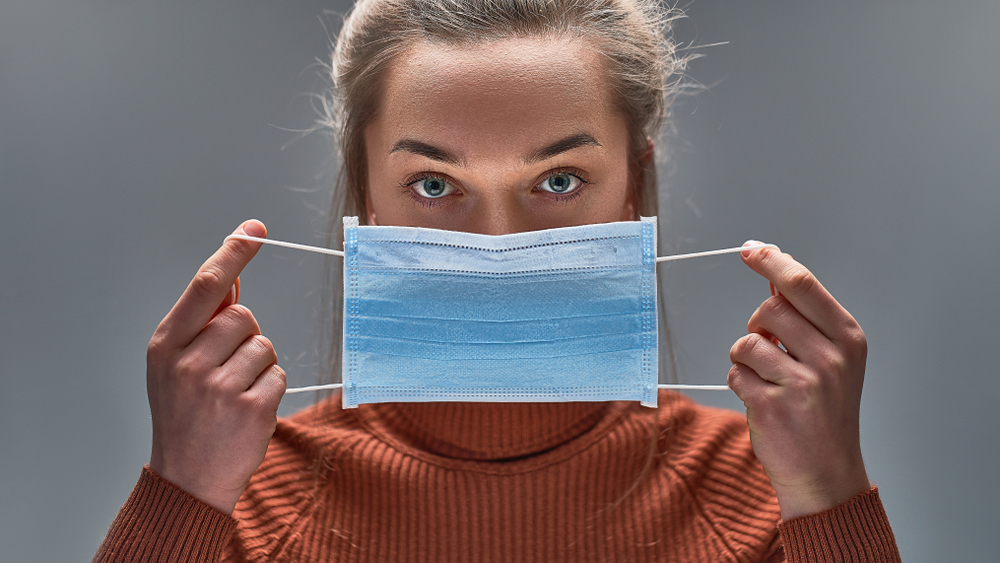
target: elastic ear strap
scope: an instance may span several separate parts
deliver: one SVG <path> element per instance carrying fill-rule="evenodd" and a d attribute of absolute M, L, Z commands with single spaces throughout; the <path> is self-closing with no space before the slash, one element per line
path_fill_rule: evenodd
<path fill-rule="evenodd" d="M 657 389 L 686 390 L 729 390 L 728 385 L 691 384 L 658 384 Z M 323 390 L 338 389 L 343 387 L 343 383 L 333 383 L 329 384 L 315 385 L 286 389 L 285 393 L 290 394 Z"/>
<path fill-rule="evenodd" d="M 344 252 L 323 247 L 314 246 L 263 238 L 246 235 L 234 234 L 227 236 L 225 240 L 236 239 L 273 245 L 288 248 L 337 256 L 344 257 Z"/>
<path fill-rule="evenodd" d="M 744 246 L 715 250 L 663 256 L 655 258 L 656 263 L 671 261 L 735 253 L 746 251 L 751 251 L 766 248 L 772 248 L 780 251 L 778 246 L 768 243 L 757 243 Z M 345 252 L 323 247 L 314 246 L 237 234 L 228 235 L 225 240 L 236 239 L 267 244 L 299 250 L 343 257 Z"/>
<path fill-rule="evenodd" d="M 677 260 L 735 253 L 766 248 L 772 248 L 781 251 L 776 245 L 767 243 L 755 243 L 737 247 L 715 250 L 664 256 L 655 258 L 657 263 Z M 236 239 L 262 243 L 293 249 L 344 257 L 344 252 L 327 248 L 236 234 L 227 236 L 225 240 Z M 658 384 L 657 389 L 688 390 L 728 390 L 728 385 L 678 384 Z M 332 383 L 334 384 L 315 385 L 285 389 L 285 393 L 290 394 L 342 388 L 343 383 Z"/>
<path fill-rule="evenodd" d="M 693 258 L 703 257 L 751 251 L 766 248 L 771 248 L 780 251 L 780 248 L 776 245 L 768 243 L 760 243 L 755 241 L 751 244 L 747 244 L 744 246 L 715 250 L 663 256 L 655 258 L 657 263 L 671 261 Z"/>

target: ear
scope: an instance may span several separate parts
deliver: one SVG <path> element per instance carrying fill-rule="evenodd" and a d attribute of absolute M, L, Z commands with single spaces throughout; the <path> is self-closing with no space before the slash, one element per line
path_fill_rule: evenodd
<path fill-rule="evenodd" d="M 655 142 L 651 137 L 647 137 L 646 142 L 646 148 L 640 162 L 642 170 L 648 170 L 653 163 L 655 154 Z"/>
<path fill-rule="evenodd" d="M 619 218 L 620 221 L 634 221 L 638 220 L 635 203 L 636 199 L 636 189 L 633 181 L 632 184 L 628 187 L 626 195 L 626 200 Z"/>
<path fill-rule="evenodd" d="M 652 138 L 647 137 L 645 149 L 640 157 L 635 169 L 631 171 L 630 178 L 630 183 L 625 204 L 622 211 L 621 220 L 626 221 L 633 221 L 638 219 L 639 212 L 637 202 L 639 198 L 639 193 L 645 189 L 646 177 L 646 171 L 650 169 L 654 161 L 655 153 L 655 144 Z"/>
<path fill-rule="evenodd" d="M 366 224 L 373 226 L 378 224 L 375 213 L 374 214 L 370 193 L 366 189 L 365 202 Z"/>

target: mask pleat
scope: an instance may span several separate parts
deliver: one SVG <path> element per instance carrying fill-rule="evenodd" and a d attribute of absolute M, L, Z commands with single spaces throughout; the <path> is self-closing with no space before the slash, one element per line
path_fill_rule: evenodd
<path fill-rule="evenodd" d="M 465 233 L 401 227 L 351 227 L 346 233 L 344 393 L 345 407 L 368 402 L 457 400 L 476 401 L 636 400 L 655 404 L 656 350 L 655 223 L 644 221 L 579 226 L 495 237 Z"/>

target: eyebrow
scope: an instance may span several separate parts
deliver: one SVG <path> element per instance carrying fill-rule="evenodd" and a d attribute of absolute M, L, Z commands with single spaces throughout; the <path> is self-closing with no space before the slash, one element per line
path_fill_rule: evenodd
<path fill-rule="evenodd" d="M 454 165 L 462 165 L 462 159 L 444 150 L 429 144 L 419 141 L 411 139 L 402 139 L 394 144 L 388 154 L 401 151 L 409 152 L 421 156 L 434 160 Z"/>
<path fill-rule="evenodd" d="M 537 150 L 530 154 L 525 161 L 529 163 L 536 163 L 583 146 L 603 147 L 592 135 L 585 133 L 576 133 Z M 411 153 L 437 161 L 460 166 L 464 166 L 463 159 L 445 150 L 415 139 L 403 139 L 396 142 L 390 150 L 389 154 L 402 151 Z"/>
<path fill-rule="evenodd" d="M 532 153 L 526 162 L 533 163 L 548 159 L 558 155 L 583 146 L 592 146 L 603 147 L 593 136 L 586 133 L 577 133 L 564 138 L 557 141 Z"/>

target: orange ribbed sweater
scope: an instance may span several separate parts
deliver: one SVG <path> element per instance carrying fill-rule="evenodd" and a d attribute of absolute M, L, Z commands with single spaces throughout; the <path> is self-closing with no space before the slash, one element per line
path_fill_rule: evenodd
<path fill-rule="evenodd" d="M 146 468 L 112 526 L 94 561 L 232 561 L 236 562 L 391 561 L 548 561 L 813 561 L 900 561 L 895 541 L 875 487 L 826 512 L 780 523 L 775 495 L 750 446 L 745 419 L 739 413 L 699 406 L 681 395 L 661 391 L 658 410 L 631 403 L 495 404 L 460 403 L 383 404 L 342 411 L 338 395 L 280 422 L 263 461 L 231 517 L 199 501 Z"/>

